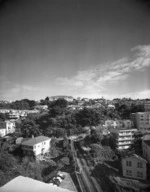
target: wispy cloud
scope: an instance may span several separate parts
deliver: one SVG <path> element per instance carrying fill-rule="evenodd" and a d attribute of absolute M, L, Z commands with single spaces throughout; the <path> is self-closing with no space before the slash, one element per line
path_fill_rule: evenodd
<path fill-rule="evenodd" d="M 56 79 L 56 82 L 62 86 L 63 86 L 63 89 L 71 91 L 75 94 L 79 94 L 92 96 L 95 95 L 96 97 L 103 93 L 107 95 L 107 87 L 113 84 L 113 85 L 117 83 L 118 81 L 122 81 L 128 78 L 133 72 L 142 71 L 146 69 L 146 68 L 150 66 L 150 45 L 144 45 L 142 46 L 138 46 L 131 49 L 131 56 L 122 58 L 116 61 L 110 62 L 105 64 L 101 64 L 92 69 L 87 70 L 83 71 L 78 71 L 76 75 L 72 77 L 61 78 L 61 77 Z"/>

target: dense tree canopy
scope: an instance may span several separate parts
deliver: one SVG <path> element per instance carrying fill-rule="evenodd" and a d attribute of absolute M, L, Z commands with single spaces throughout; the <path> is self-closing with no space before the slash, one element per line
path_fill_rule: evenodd
<path fill-rule="evenodd" d="M 101 119 L 100 120 L 100 115 L 96 109 L 92 109 L 84 108 L 84 109 L 79 111 L 79 112 L 76 113 L 76 118 L 77 124 L 83 126 L 83 127 L 88 126 L 95 126 L 99 124 Z"/>
<path fill-rule="evenodd" d="M 40 135 L 41 133 L 39 129 L 39 125 L 38 125 L 32 120 L 28 120 L 28 119 L 24 121 L 21 126 L 21 130 L 23 137 L 26 137 L 24 138 L 35 136 L 35 137 Z"/>

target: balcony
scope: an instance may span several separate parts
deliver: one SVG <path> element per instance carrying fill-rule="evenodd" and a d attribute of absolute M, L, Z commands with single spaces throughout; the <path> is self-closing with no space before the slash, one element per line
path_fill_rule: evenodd
<path fill-rule="evenodd" d="M 120 137 L 119 136 L 118 141 L 121 141 L 130 140 L 130 141 L 134 139 L 133 137 Z"/>
<path fill-rule="evenodd" d="M 131 145 L 133 143 L 130 141 L 126 141 L 128 142 L 118 142 L 118 146 L 123 145 Z"/>
<path fill-rule="evenodd" d="M 124 133 L 119 133 L 119 136 L 123 136 L 132 135 L 134 134 L 131 132 L 122 132 Z"/>

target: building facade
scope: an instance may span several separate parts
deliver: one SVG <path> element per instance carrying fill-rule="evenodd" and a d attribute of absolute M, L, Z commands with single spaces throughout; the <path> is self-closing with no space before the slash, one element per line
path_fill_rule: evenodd
<path fill-rule="evenodd" d="M 15 131 L 15 123 L 16 122 L 7 120 L 4 122 L 0 122 L 0 136 L 3 137 L 8 134 L 16 132 Z"/>
<path fill-rule="evenodd" d="M 134 121 L 134 124 L 137 129 L 143 133 L 150 132 L 150 112 L 139 112 L 135 113 L 132 113 L 130 117 L 131 120 Z"/>
<path fill-rule="evenodd" d="M 141 180 L 146 180 L 147 178 L 147 161 L 141 157 L 135 154 L 132 154 L 132 155 L 124 157 L 123 159 L 122 157 L 122 172 L 124 177 L 125 177 Z"/>
<path fill-rule="evenodd" d="M 114 139 L 116 150 L 122 150 L 130 148 L 134 141 L 134 135 L 137 131 L 137 129 L 129 129 L 121 128 L 117 128 L 115 129 L 109 129 L 110 133 Z"/>
<path fill-rule="evenodd" d="M 21 146 L 22 145 L 23 154 L 26 156 L 31 156 L 35 158 L 37 160 L 41 159 L 44 154 L 48 152 L 49 152 L 50 148 L 50 144 L 51 138 L 43 136 L 38 136 L 40 137 L 36 137 L 23 142 L 22 142 Z"/>
<path fill-rule="evenodd" d="M 142 144 L 142 148 L 143 156 L 150 164 L 150 135 L 146 135 L 143 137 Z"/>
<path fill-rule="evenodd" d="M 133 126 L 133 122 L 131 120 L 127 119 L 125 120 L 106 120 L 105 123 L 105 127 L 110 128 L 108 127 L 117 128 L 122 128 L 131 129 Z"/>

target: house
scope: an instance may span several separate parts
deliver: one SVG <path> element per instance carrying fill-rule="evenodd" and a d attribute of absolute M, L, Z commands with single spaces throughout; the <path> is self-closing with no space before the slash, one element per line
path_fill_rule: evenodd
<path fill-rule="evenodd" d="M 26 141 L 22 142 L 21 146 L 22 145 L 23 154 L 29 156 L 33 157 L 37 160 L 40 160 L 45 153 L 49 152 L 50 148 L 50 144 L 51 138 L 43 136 L 37 136 L 39 137 L 32 138 Z"/>
<path fill-rule="evenodd" d="M 145 135 L 143 138 L 142 143 L 142 147 L 143 157 L 146 158 L 149 163 L 150 163 L 150 135 Z"/>
<path fill-rule="evenodd" d="M 18 119 L 19 119 L 20 116 L 18 111 L 16 110 L 11 110 L 7 113 L 6 114 L 7 118 L 10 119 L 15 119 L 13 120 Z"/>
<path fill-rule="evenodd" d="M 6 134 L 13 133 L 15 132 L 15 128 L 16 124 L 15 126 L 15 121 L 11 120 L 7 120 L 5 121 L 6 125 Z"/>
<path fill-rule="evenodd" d="M 4 122 L 0 122 L 0 137 L 4 137 L 6 134 L 6 123 Z"/>
<path fill-rule="evenodd" d="M 16 122 L 7 120 L 3 122 L 0 122 L 0 136 L 3 137 L 8 134 L 16 132 L 15 131 L 15 123 Z"/>
<path fill-rule="evenodd" d="M 124 177 L 133 178 L 133 179 L 146 180 L 147 178 L 147 161 L 141 157 L 135 154 L 131 154 L 131 155 L 123 157 L 121 161 L 122 163 L 122 172 Z"/>

